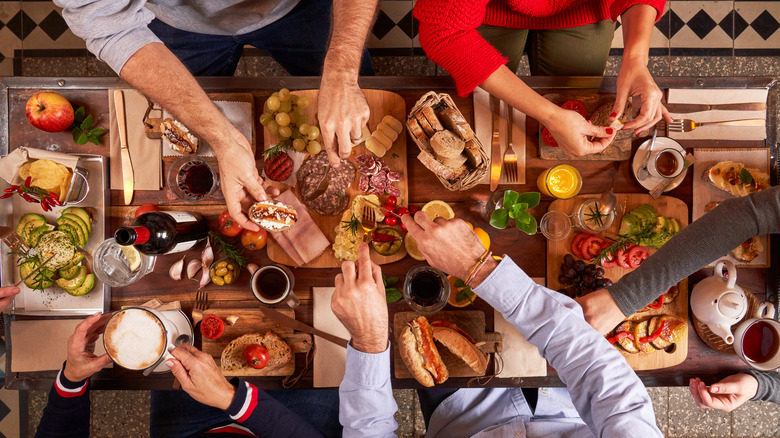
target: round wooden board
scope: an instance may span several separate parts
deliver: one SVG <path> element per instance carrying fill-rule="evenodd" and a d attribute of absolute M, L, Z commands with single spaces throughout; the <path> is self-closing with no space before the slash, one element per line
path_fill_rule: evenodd
<path fill-rule="evenodd" d="M 709 347 L 717 351 L 729 354 L 736 354 L 733 345 L 726 343 L 721 337 L 714 334 L 706 325 L 701 322 L 691 312 L 691 318 L 696 331 L 698 335 L 704 342 Z M 732 334 L 736 330 L 737 326 L 744 321 L 753 317 L 761 304 L 761 303 L 749 290 L 744 291 L 748 299 L 748 309 L 744 317 L 737 323 L 731 326 Z"/>

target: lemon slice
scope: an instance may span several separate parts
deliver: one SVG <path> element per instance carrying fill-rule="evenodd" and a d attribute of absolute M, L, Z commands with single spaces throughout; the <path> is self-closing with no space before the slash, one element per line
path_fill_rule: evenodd
<path fill-rule="evenodd" d="M 419 249 L 416 240 L 409 234 L 407 234 L 404 240 L 405 248 L 409 256 L 416 260 L 422 261 L 426 260 L 426 259 Z"/>
<path fill-rule="evenodd" d="M 439 200 L 434 200 L 429 202 L 422 207 L 421 211 L 425 212 L 431 220 L 433 220 L 438 217 L 441 217 L 445 219 L 453 219 L 455 216 L 454 212 L 450 206 L 446 202 Z"/>
<path fill-rule="evenodd" d="M 139 251 L 132 245 L 128 246 L 124 246 L 120 245 L 122 252 L 128 262 L 131 272 L 133 272 L 140 268 L 141 262 L 141 255 Z"/>

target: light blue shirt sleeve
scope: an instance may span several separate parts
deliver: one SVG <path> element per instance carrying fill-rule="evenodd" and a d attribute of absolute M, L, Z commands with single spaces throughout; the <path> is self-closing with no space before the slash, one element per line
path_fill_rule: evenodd
<path fill-rule="evenodd" d="M 526 337 L 528 341 L 537 347 L 544 358 L 551 364 L 567 387 L 574 405 L 595 436 L 630 436 L 663 437 L 656 424 L 652 403 L 644 386 L 619 352 L 614 349 L 604 338 L 584 320 L 581 309 L 574 301 L 564 295 L 538 285 L 521 270 L 510 258 L 505 256 L 503 261 L 475 291 L 478 296 L 484 299 L 497 310 Z"/>
<path fill-rule="evenodd" d="M 353 348 L 350 343 L 347 350 L 345 375 L 339 388 L 339 420 L 344 428 L 343 437 L 395 437 L 394 432 L 398 426 L 394 418 L 394 414 L 398 408 L 392 392 L 390 369 L 390 342 L 388 348 L 381 353 L 374 354 L 364 353 Z"/>
<path fill-rule="evenodd" d="M 134 53 L 147 44 L 160 41 L 153 32 L 147 26 L 155 17 L 153 13 L 145 7 L 147 0 L 53 0 L 56 5 L 63 8 L 62 16 L 73 33 L 85 40 L 88 50 L 100 60 L 106 62 L 118 75 L 126 62 Z"/>

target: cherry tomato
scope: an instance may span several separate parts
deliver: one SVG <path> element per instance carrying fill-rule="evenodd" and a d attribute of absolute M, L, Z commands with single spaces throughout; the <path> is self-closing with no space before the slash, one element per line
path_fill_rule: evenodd
<path fill-rule="evenodd" d="M 618 265 L 623 268 L 630 269 L 631 267 L 628 262 L 628 254 L 626 251 L 622 250 L 618 250 L 616 256 L 616 260 Z"/>
<path fill-rule="evenodd" d="M 583 240 L 592 235 L 585 233 L 579 233 L 572 240 L 570 248 L 573 254 L 574 255 L 579 258 L 584 259 L 586 258 L 580 250 L 580 246 Z"/>
<path fill-rule="evenodd" d="M 416 205 L 409 205 L 408 209 L 409 209 L 410 214 L 413 215 L 417 213 L 421 209 Z"/>
<path fill-rule="evenodd" d="M 258 231 L 252 231 L 244 229 L 241 234 L 241 242 L 244 247 L 248 250 L 254 250 L 261 249 L 265 247 L 267 242 L 267 230 L 261 229 Z"/>
<path fill-rule="evenodd" d="M 649 252 L 647 248 L 643 246 L 638 245 L 631 248 L 628 252 L 628 263 L 630 268 L 634 269 L 640 266 L 643 261 L 649 257 Z"/>
<path fill-rule="evenodd" d="M 220 215 L 218 221 L 219 226 L 219 230 L 222 235 L 229 236 L 236 236 L 242 232 L 243 228 L 237 224 L 233 218 L 230 215 L 228 210 L 224 210 Z"/>
<path fill-rule="evenodd" d="M 543 142 L 552 147 L 559 147 L 558 143 L 546 127 L 544 127 L 542 133 Z"/>
<path fill-rule="evenodd" d="M 385 202 L 386 205 L 390 205 L 391 206 L 391 210 L 397 203 L 397 199 L 395 196 L 391 195 L 389 196 L 388 196 Z"/>
<path fill-rule="evenodd" d="M 211 314 L 206 314 L 201 322 L 200 329 L 203 336 L 210 340 L 214 340 L 220 337 L 224 330 L 224 324 L 222 320 L 218 316 Z"/>
<path fill-rule="evenodd" d="M 601 261 L 600 263 L 603 268 L 608 269 L 616 267 L 618 265 L 617 260 L 614 255 L 615 254 L 607 254 Z"/>
<path fill-rule="evenodd" d="M 392 205 L 386 203 L 386 204 L 383 205 L 383 209 L 387 210 L 388 211 L 394 211 L 395 209 L 396 208 Z"/>
<path fill-rule="evenodd" d="M 597 236 L 590 235 L 581 242 L 580 247 L 580 251 L 585 259 L 591 260 L 597 256 L 600 252 L 604 243 L 606 243 L 603 239 Z"/>
<path fill-rule="evenodd" d="M 586 117 L 587 112 L 583 103 L 579 101 L 575 100 L 568 100 L 564 104 L 560 106 L 564 109 L 574 111 L 581 115 L 583 118 Z"/>
<path fill-rule="evenodd" d="M 160 211 L 160 209 L 157 205 L 153 204 L 145 204 L 138 207 L 135 212 L 135 216 L 136 218 L 145 213 L 153 211 Z"/>
<path fill-rule="evenodd" d="M 266 348 L 261 345 L 257 344 L 251 344 L 245 348 L 243 353 L 243 357 L 246 363 L 251 367 L 257 369 L 261 369 L 265 367 L 269 362 L 270 356 Z"/>
<path fill-rule="evenodd" d="M 388 215 L 386 216 L 385 217 L 384 222 L 386 225 L 393 226 L 397 224 L 398 223 L 398 219 L 397 218 L 393 216 Z"/>
<path fill-rule="evenodd" d="M 410 210 L 406 207 L 398 207 L 395 212 L 399 215 L 401 216 L 405 215 L 410 214 Z"/>

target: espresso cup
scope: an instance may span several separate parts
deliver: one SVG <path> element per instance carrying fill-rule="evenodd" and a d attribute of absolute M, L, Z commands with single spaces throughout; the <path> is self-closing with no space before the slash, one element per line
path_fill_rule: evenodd
<path fill-rule="evenodd" d="M 293 291 L 294 283 L 294 277 L 292 273 L 288 268 L 278 265 L 266 265 L 255 271 L 250 280 L 251 290 L 255 298 L 262 303 L 268 305 L 273 305 L 285 302 L 291 308 L 297 308 L 301 303 Z"/>
<path fill-rule="evenodd" d="M 684 156 L 679 150 L 672 148 L 666 148 L 653 153 L 647 167 L 649 173 L 655 177 L 666 178 L 674 178 L 680 175 L 684 167 Z"/>
<path fill-rule="evenodd" d="M 142 307 L 130 307 L 114 313 L 108 321 L 104 330 L 103 337 L 104 348 L 114 363 L 130 370 L 143 370 L 173 356 L 169 352 L 169 347 L 179 335 L 179 329 L 160 312 L 153 309 Z"/>
<path fill-rule="evenodd" d="M 736 354 L 754 369 L 762 371 L 771 371 L 780 367 L 780 323 L 772 318 L 774 314 L 774 306 L 769 303 L 763 303 L 753 317 L 739 324 L 735 332 L 733 344 Z"/>

